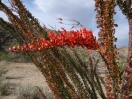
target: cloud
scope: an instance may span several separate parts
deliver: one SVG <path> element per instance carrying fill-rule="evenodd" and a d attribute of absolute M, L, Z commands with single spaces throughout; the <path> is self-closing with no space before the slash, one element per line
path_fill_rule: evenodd
<path fill-rule="evenodd" d="M 92 28 L 91 25 L 93 25 L 93 20 L 92 20 L 94 17 L 94 1 L 89 1 L 91 2 L 84 0 L 60 0 L 54 1 L 56 0 L 34 0 L 34 5 L 35 3 L 38 7 L 39 8 L 45 13 L 49 13 L 52 17 L 54 15 L 55 20 L 58 17 L 69 19 L 73 19 L 78 21 L 82 23 L 80 24 L 83 24 L 85 27 Z M 87 24 L 88 23 L 90 24 Z"/>

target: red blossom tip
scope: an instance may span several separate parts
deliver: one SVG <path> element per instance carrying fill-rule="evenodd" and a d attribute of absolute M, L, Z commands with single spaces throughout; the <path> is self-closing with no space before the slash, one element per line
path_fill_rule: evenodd
<path fill-rule="evenodd" d="M 8 51 L 13 52 L 13 49 L 11 48 L 8 49 L 10 50 Z"/>
<path fill-rule="evenodd" d="M 62 18 L 57 18 L 57 20 L 61 20 L 62 22 Z"/>

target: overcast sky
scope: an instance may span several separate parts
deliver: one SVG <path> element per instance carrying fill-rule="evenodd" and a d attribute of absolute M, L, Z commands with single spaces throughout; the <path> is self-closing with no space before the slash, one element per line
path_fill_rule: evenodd
<path fill-rule="evenodd" d="M 41 21 L 39 22 L 45 24 L 47 28 L 50 28 L 50 26 L 55 27 L 53 28 L 59 29 L 62 27 L 66 28 L 68 31 L 73 26 L 69 25 L 64 25 L 57 23 L 60 21 L 56 19 L 58 18 L 69 19 L 73 19 L 78 21 L 84 26 L 88 29 L 92 30 L 94 35 L 98 38 L 98 33 L 99 29 L 97 29 L 97 26 L 95 17 L 96 13 L 94 10 L 94 4 L 95 4 L 94 0 L 21 0 L 29 11 L 31 12 L 33 16 L 34 16 Z M 116 7 L 116 11 L 117 13 L 115 16 L 115 23 L 118 24 L 118 27 L 114 28 L 116 29 L 116 33 L 115 35 L 118 39 L 117 43 L 116 41 L 117 47 L 126 46 L 128 46 L 128 23 L 125 17 L 119 9 L 120 8 Z M 8 20 L 5 14 L 1 12 L 0 13 L 0 17 L 2 17 L 6 20 Z M 8 0 L 3 0 L 1 1 L 8 5 L 9 5 Z M 71 24 L 75 22 L 70 21 L 64 21 L 64 23 L 66 23 Z M 79 26 L 78 29 L 80 28 Z"/>

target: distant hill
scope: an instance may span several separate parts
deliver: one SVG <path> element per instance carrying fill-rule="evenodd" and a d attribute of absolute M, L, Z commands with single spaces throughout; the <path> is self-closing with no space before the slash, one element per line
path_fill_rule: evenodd
<path fill-rule="evenodd" d="M 0 51 L 4 51 L 4 46 L 8 46 L 9 44 L 9 43 L 13 42 L 13 37 L 6 31 L 0 27 Z"/>
<path fill-rule="evenodd" d="M 118 57 L 122 59 L 127 59 L 128 53 L 128 47 L 127 46 L 123 46 L 119 48 L 118 49 L 118 53 L 119 51 Z"/>

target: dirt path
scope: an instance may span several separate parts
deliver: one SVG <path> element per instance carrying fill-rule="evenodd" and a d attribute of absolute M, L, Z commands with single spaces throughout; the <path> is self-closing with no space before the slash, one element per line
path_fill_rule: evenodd
<path fill-rule="evenodd" d="M 48 91 L 50 93 L 49 87 L 48 87 L 44 78 L 42 75 L 33 63 L 21 63 L 5 62 L 0 62 L 0 66 L 4 66 L 7 70 L 7 73 L 5 75 L 6 78 L 9 82 L 11 86 L 10 87 L 11 94 L 8 96 L 0 97 L 0 99 L 17 99 L 19 93 L 18 91 L 20 86 L 27 86 L 31 85 L 34 86 L 38 86 L 44 89 L 44 91 Z"/>

